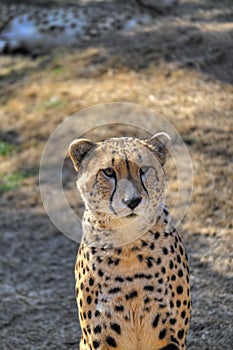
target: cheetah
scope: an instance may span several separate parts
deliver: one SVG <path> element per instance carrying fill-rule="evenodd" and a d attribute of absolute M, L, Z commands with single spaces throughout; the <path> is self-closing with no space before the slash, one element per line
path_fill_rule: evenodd
<path fill-rule="evenodd" d="M 74 48 L 83 47 L 93 39 L 101 39 L 114 32 L 128 32 L 133 29 L 140 28 L 144 25 L 152 23 L 152 18 L 149 14 L 145 13 L 136 6 L 132 6 L 132 4 L 124 3 L 115 5 L 111 2 L 97 3 L 93 2 L 70 6 L 51 6 L 47 7 L 31 5 L 3 5 L 0 9 L 0 53 L 11 53 L 18 52 L 32 54 L 41 54 L 49 52 L 58 47 Z"/>
<path fill-rule="evenodd" d="M 77 4 L 71 4 L 50 6 L 43 6 L 24 4 L 1 4 L 0 9 L 0 53 L 13 53 L 18 52 L 26 54 L 37 55 L 47 53 L 56 48 L 63 47 L 67 49 L 80 48 L 84 47 L 93 40 L 103 40 L 106 34 L 112 36 L 114 32 L 120 35 L 124 35 L 133 30 L 137 32 L 145 26 L 155 23 L 154 16 L 147 10 L 143 7 L 155 8 L 156 12 L 165 13 L 169 12 L 169 8 L 173 8 L 173 3 L 177 0 L 158 0 L 149 4 L 141 2 L 139 7 L 139 1 L 116 2 L 108 1 L 101 2 L 85 1 L 81 1 Z"/>
<path fill-rule="evenodd" d="M 80 350 L 94 349 L 109 350 L 113 349 L 124 350 L 185 350 L 187 334 L 190 322 L 191 305 L 188 257 L 177 230 L 172 225 L 168 210 L 165 204 L 166 178 L 163 168 L 168 151 L 165 141 L 169 138 L 166 133 L 161 133 L 144 140 L 131 137 L 112 138 L 99 142 L 83 139 L 74 140 L 69 147 L 69 154 L 78 174 L 77 185 L 85 205 L 85 211 L 83 217 L 83 234 L 79 249 L 75 267 L 76 295 L 82 334 Z"/>

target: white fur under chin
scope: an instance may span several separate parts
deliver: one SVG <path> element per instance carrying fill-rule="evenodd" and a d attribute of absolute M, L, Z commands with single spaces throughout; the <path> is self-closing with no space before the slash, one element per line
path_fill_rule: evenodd
<path fill-rule="evenodd" d="M 123 218 L 118 221 L 118 225 L 113 225 L 113 216 L 109 214 L 101 218 L 104 222 L 105 228 L 102 228 L 97 226 L 93 229 L 92 223 L 85 220 L 83 220 L 83 236 L 84 242 L 88 245 L 95 247 L 102 247 L 106 248 L 111 247 L 118 247 L 123 246 L 129 244 L 143 236 L 147 232 L 155 225 L 162 211 L 164 206 L 164 202 L 162 200 L 157 208 L 150 208 L 141 215 L 136 215 L 131 217 L 127 216 Z M 97 221 L 94 216 L 92 214 L 93 221 Z M 86 214 L 88 216 L 91 214 L 87 211 Z"/>

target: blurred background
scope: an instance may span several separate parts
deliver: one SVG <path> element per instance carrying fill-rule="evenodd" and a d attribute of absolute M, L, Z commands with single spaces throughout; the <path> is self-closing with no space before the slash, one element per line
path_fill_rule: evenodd
<path fill-rule="evenodd" d="M 0 1 L 0 263 L 0 323 L 1 349 L 77 349 L 80 335 L 74 289 L 74 267 L 78 245 L 61 234 L 51 223 L 44 210 L 40 196 L 38 175 L 41 156 L 46 143 L 53 130 L 68 116 L 93 105 L 109 102 L 133 102 L 150 108 L 166 117 L 180 133 L 191 155 L 194 177 L 192 201 L 188 212 L 179 229 L 190 256 L 193 309 L 193 315 L 188 341 L 188 350 L 200 349 L 231 350 L 233 342 L 232 322 L 233 316 L 233 266 L 232 262 L 233 226 L 232 214 L 233 180 L 233 5 L 231 0 L 134 1 L 61 1 L 7 1 Z M 66 160 L 68 172 L 66 178 L 68 191 L 75 191 L 74 176 L 71 164 Z M 119 127 L 110 132 L 116 136 L 125 136 L 127 131 Z M 96 137 L 103 138 L 109 135 L 107 130 Z M 72 203 L 82 210 L 82 203 Z M 176 188 L 170 187 L 171 194 Z"/>

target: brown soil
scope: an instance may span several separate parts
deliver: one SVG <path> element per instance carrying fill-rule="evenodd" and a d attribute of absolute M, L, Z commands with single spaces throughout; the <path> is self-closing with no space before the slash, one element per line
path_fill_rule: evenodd
<path fill-rule="evenodd" d="M 43 208 L 38 187 L 38 171 L 42 151 L 51 133 L 66 117 L 86 107 L 101 103 L 119 101 L 129 101 L 149 107 L 165 116 L 176 128 L 187 144 L 192 159 L 194 174 L 194 185 L 192 201 L 188 213 L 179 228 L 190 257 L 193 306 L 193 314 L 187 349 L 231 350 L 233 342 L 232 322 L 233 316 L 233 271 L 232 260 L 233 224 L 232 218 L 233 146 L 232 140 L 233 124 L 233 48 L 232 43 L 233 33 L 231 1 L 194 1 L 183 0 L 174 13 L 167 16 L 159 16 L 155 26 L 125 37 L 115 32 L 102 40 L 95 39 L 85 47 L 60 50 L 33 59 L 27 56 L 0 56 L 0 116 L 1 120 L 0 139 L 11 146 L 11 151 L 0 157 L 0 206 L 0 236 L 1 240 L 0 253 L 1 268 L 0 277 L 0 321 L 1 349 L 77 349 L 80 335 L 75 301 L 73 268 L 75 263 L 77 244 L 64 237 L 50 222 Z M 12 174 L 18 179 L 11 189 L 6 187 Z M 116 136 L 121 135 L 123 131 L 116 129 Z"/>

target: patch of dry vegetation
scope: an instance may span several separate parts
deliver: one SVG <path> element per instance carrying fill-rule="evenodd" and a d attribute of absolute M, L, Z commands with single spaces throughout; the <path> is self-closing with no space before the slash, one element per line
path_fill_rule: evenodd
<path fill-rule="evenodd" d="M 119 101 L 128 101 L 140 104 L 151 108 L 165 116 L 175 126 L 186 142 L 190 150 L 194 169 L 194 191 L 189 220 L 190 228 L 213 227 L 232 228 L 232 222 L 229 215 L 232 211 L 231 190 L 232 176 L 233 172 L 231 158 L 233 153 L 232 138 L 232 87 L 210 78 L 197 71 L 178 67 L 173 63 L 150 64 L 148 68 L 139 71 L 131 70 L 122 64 L 120 57 L 110 56 L 105 49 L 92 48 L 66 55 L 57 53 L 55 56 L 43 58 L 33 61 L 27 58 L 1 58 L 4 62 L 1 75 L 5 85 L 15 77 L 20 77 L 13 86 L 8 84 L 6 89 L 2 90 L 1 98 L 2 104 L 1 112 L 2 134 L 6 133 L 12 130 L 17 133 L 19 141 L 14 154 L 9 157 L 2 159 L 0 173 L 5 174 L 25 170 L 38 169 L 42 150 L 48 137 L 55 128 L 65 117 L 74 113 L 83 108 L 96 104 Z M 25 192 L 22 186 L 21 191 Z"/>

